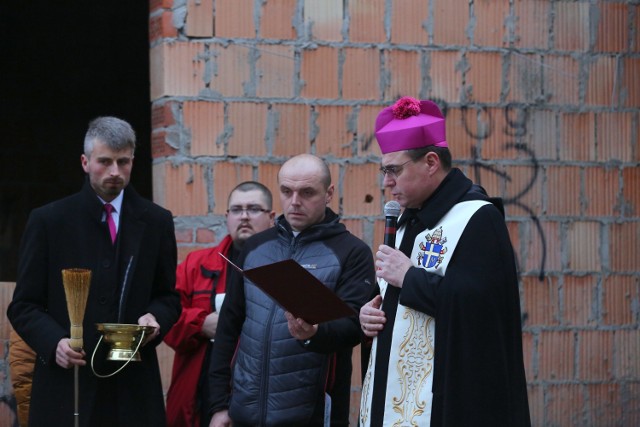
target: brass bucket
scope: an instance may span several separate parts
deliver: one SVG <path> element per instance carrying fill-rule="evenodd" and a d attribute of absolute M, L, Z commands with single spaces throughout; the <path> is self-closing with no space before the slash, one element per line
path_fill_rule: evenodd
<path fill-rule="evenodd" d="M 95 375 L 101 378 L 106 378 L 116 374 L 132 361 L 141 361 L 141 357 L 138 351 L 141 344 L 144 340 L 145 335 L 153 333 L 154 329 L 152 326 L 145 326 L 133 324 L 101 323 L 97 323 L 96 327 L 102 334 L 94 350 L 91 360 L 91 366 Z M 126 362 L 126 363 L 114 372 L 108 375 L 102 375 L 97 373 L 94 368 L 94 357 L 99 346 L 103 340 L 110 345 L 110 350 L 106 360 Z"/>

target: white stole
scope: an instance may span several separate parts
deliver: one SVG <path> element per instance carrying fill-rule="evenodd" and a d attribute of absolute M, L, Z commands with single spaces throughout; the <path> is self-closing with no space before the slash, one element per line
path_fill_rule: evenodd
<path fill-rule="evenodd" d="M 383 426 L 429 426 L 432 406 L 432 388 L 434 368 L 435 330 L 435 319 L 427 314 L 412 309 L 398 303 L 394 326 L 391 350 L 388 365 L 388 373 Z M 471 216 L 481 207 L 490 203 L 485 201 L 469 201 L 456 204 L 440 221 L 433 229 L 425 230 L 418 234 L 414 242 L 411 257 L 414 266 L 423 268 L 432 273 L 444 276 L 449 262 L 453 255 L 456 246 Z M 374 338 L 367 373 L 364 379 L 361 400 L 360 423 L 362 427 L 370 427 L 370 419 L 375 361 L 378 339 Z M 379 279 L 378 283 L 383 299 L 388 285 L 383 279 Z M 405 225 L 397 231 L 397 241 L 401 242 L 405 231 Z"/>

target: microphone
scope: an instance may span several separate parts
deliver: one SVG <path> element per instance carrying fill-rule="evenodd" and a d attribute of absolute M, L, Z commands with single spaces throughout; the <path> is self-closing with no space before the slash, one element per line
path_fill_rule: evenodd
<path fill-rule="evenodd" d="M 384 236 L 384 244 L 389 246 L 395 248 L 396 231 L 397 223 L 398 216 L 400 215 L 401 207 L 397 201 L 393 200 L 388 202 L 384 206 L 385 223 Z"/>

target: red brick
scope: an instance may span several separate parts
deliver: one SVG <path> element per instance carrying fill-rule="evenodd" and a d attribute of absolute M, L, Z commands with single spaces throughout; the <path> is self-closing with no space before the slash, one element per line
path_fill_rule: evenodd
<path fill-rule="evenodd" d="M 224 131 L 224 104 L 220 102 L 192 101 L 185 101 L 183 107 L 183 129 L 191 136 L 191 155 L 196 157 L 199 156 L 220 156 L 224 155 L 224 142 L 222 138 Z"/>
<path fill-rule="evenodd" d="M 153 42 L 163 38 L 175 38 L 178 34 L 177 29 L 173 23 L 173 14 L 169 11 L 162 11 L 162 12 L 150 15 L 149 22 L 149 41 Z"/>
<path fill-rule="evenodd" d="M 477 109 L 464 107 L 462 108 L 451 108 L 447 110 L 446 117 L 446 132 L 447 140 L 453 159 L 458 160 L 470 159 L 474 158 L 474 153 L 477 149 L 477 137 L 482 135 L 478 130 L 478 117 L 483 115 Z"/>
<path fill-rule="evenodd" d="M 503 193 L 492 193 L 503 196 L 506 210 L 509 216 L 522 216 L 529 217 L 532 215 L 539 215 L 542 211 L 542 178 L 534 166 L 505 166 L 503 172 L 505 176 L 500 176 L 501 182 L 501 188 L 505 188 Z"/>
<path fill-rule="evenodd" d="M 465 46 L 469 43 L 466 33 L 469 22 L 469 13 L 468 6 L 463 3 L 446 0 L 433 0 L 433 20 L 434 24 L 433 33 L 433 43 L 437 45 L 452 45 Z"/>
<path fill-rule="evenodd" d="M 540 215 L 543 209 L 542 204 L 543 179 L 541 173 L 533 166 L 506 166 L 504 172 L 506 173 L 504 201 L 509 215 L 519 215 L 527 217 L 534 215 Z"/>
<path fill-rule="evenodd" d="M 226 162 L 218 162 L 213 165 L 213 193 L 214 201 L 213 214 L 222 215 L 226 213 L 228 197 L 232 189 L 243 181 L 252 180 L 252 166 L 247 164 Z"/>
<path fill-rule="evenodd" d="M 153 131 L 151 137 L 151 155 L 153 159 L 164 157 L 172 156 L 178 151 L 176 147 L 166 139 L 169 137 L 167 132 L 163 130 L 159 131 Z"/>
<path fill-rule="evenodd" d="M 468 52 L 467 57 L 469 67 L 465 75 L 465 86 L 470 87 L 470 100 L 478 102 L 489 103 L 495 103 L 499 102 L 502 88 L 502 57 L 500 53 L 482 52 Z"/>
<path fill-rule="evenodd" d="M 508 231 L 513 248 L 517 258 L 519 259 L 521 250 L 520 229 L 520 221 L 506 221 Z"/>
<path fill-rule="evenodd" d="M 413 51 L 389 50 L 387 56 L 387 69 L 389 76 L 389 84 L 388 88 L 385 92 L 385 99 L 392 103 L 403 96 L 411 96 L 416 97 L 420 91 L 423 79 L 421 70 L 420 53 Z"/>
<path fill-rule="evenodd" d="M 573 221 L 568 225 L 567 234 L 567 241 L 566 243 L 569 254 L 567 267 L 574 272 L 596 271 L 600 271 L 602 267 L 600 255 L 601 247 L 600 235 L 601 227 L 601 223 L 593 221 Z"/>
<path fill-rule="evenodd" d="M 551 221 L 540 221 L 541 230 L 542 236 L 532 220 L 526 224 L 525 232 L 523 236 L 523 240 L 526 244 L 525 253 L 521 261 L 524 266 L 524 272 L 538 274 L 543 267 L 545 273 L 560 271 L 562 267 L 561 248 L 561 242 L 559 238 L 559 223 Z M 542 263 L 544 257 L 544 267 Z"/>
<path fill-rule="evenodd" d="M 476 21 L 474 28 L 474 35 L 473 40 L 474 44 L 484 46 L 502 46 L 506 45 L 505 22 L 510 13 L 508 2 L 499 2 L 488 0 L 474 1 L 474 13 Z"/>
<path fill-rule="evenodd" d="M 215 7 L 215 19 L 214 24 L 216 37 L 227 38 L 254 38 L 256 35 L 255 25 L 253 16 L 254 12 L 254 0 L 216 0 Z"/>
<path fill-rule="evenodd" d="M 357 156 L 361 157 L 365 157 L 370 155 L 376 157 L 380 157 L 381 153 L 375 135 L 375 121 L 378 114 L 382 109 L 382 106 L 367 106 L 363 105 L 358 109 L 357 128 L 357 139 L 358 149 Z"/>
<path fill-rule="evenodd" d="M 213 0 L 187 0 L 187 9 L 186 22 L 184 30 L 186 35 L 190 37 L 211 37 L 214 35 L 213 26 L 214 22 L 213 5 Z"/>
<path fill-rule="evenodd" d="M 599 52 L 623 52 L 627 51 L 628 45 L 628 23 L 627 19 L 628 13 L 628 6 L 624 3 L 608 3 L 600 2 L 596 4 L 597 12 L 595 15 L 598 20 L 597 33 L 594 47 L 594 51 Z"/>
<path fill-rule="evenodd" d="M 294 39 L 296 36 L 296 31 L 293 25 L 295 17 L 297 0 L 279 0 L 277 1 L 268 1 L 262 3 L 262 10 L 260 22 L 260 27 L 259 31 L 262 38 L 283 40 Z"/>
<path fill-rule="evenodd" d="M 602 112 L 595 115 L 597 154 L 598 161 L 603 161 L 618 160 L 624 162 L 633 162 L 633 147 L 638 145 L 637 134 L 638 130 L 633 130 L 634 125 L 633 114 L 624 112 L 611 112 L 613 113 Z"/>
<path fill-rule="evenodd" d="M 586 326 L 593 326 L 597 324 L 596 314 L 598 309 L 595 305 L 597 290 L 597 278 L 594 276 L 576 276 L 566 275 L 564 278 L 562 316 L 562 323 L 567 325 Z M 583 370 L 583 376 L 587 372 Z"/>
<path fill-rule="evenodd" d="M 231 132 L 228 141 L 228 155 L 237 156 L 263 156 L 267 153 L 265 140 L 266 132 L 267 110 L 268 106 L 265 104 L 245 102 L 236 102 L 229 104 L 228 109 L 229 125 Z"/>
<path fill-rule="evenodd" d="M 348 219 L 341 219 L 341 221 L 346 227 L 349 232 L 362 240 L 364 237 L 364 227 L 362 219 L 352 219 L 346 218 Z"/>
<path fill-rule="evenodd" d="M 555 49 L 563 51 L 587 51 L 589 44 L 589 12 L 590 4 L 585 2 L 555 2 L 555 15 L 553 32 L 555 36 Z"/>
<path fill-rule="evenodd" d="M 613 331 L 583 330 L 578 332 L 579 359 L 578 374 L 579 378 L 586 381 L 607 381 L 613 379 Z"/>
<path fill-rule="evenodd" d="M 547 170 L 547 175 L 545 192 L 547 193 L 547 202 L 546 213 L 550 215 L 575 216 L 580 215 L 581 211 L 581 190 L 580 168 L 571 166 L 564 166 L 550 166 Z"/>
<path fill-rule="evenodd" d="M 351 107 L 343 106 L 315 106 L 315 112 L 317 115 L 315 122 L 318 132 L 315 136 L 316 154 L 322 156 L 329 154 L 338 157 L 349 157 L 352 155 L 355 129 L 352 129 L 350 123 L 353 117 L 353 111 Z"/>
<path fill-rule="evenodd" d="M 625 412 L 623 405 L 623 399 L 619 384 L 603 383 L 605 384 L 587 384 L 586 387 L 589 398 L 587 401 L 587 419 L 589 419 L 591 425 L 598 426 L 612 425 L 614 422 L 619 423 L 623 418 L 623 412 Z M 632 425 L 634 424 L 622 424 L 617 425 Z M 636 401 L 635 406 L 638 406 Z"/>
<path fill-rule="evenodd" d="M 377 178 L 379 177 L 378 164 L 373 163 L 357 164 L 352 164 L 348 163 L 345 165 L 344 178 L 342 188 L 344 193 L 342 203 L 344 211 L 350 215 L 379 215 L 381 212 L 381 195 L 380 186 Z"/>
<path fill-rule="evenodd" d="M 276 156 L 291 156 L 309 152 L 311 143 L 309 134 L 310 112 L 310 106 L 303 104 L 273 104 L 271 115 L 274 115 L 275 126 L 274 130 L 272 154 Z"/>
<path fill-rule="evenodd" d="M 618 75 L 619 63 L 619 59 L 614 57 L 601 56 L 594 58 L 593 62 L 586 64 L 588 68 L 588 79 L 585 97 L 585 104 L 592 105 L 613 106 L 619 104 L 619 94 L 616 87 Z"/>
<path fill-rule="evenodd" d="M 176 240 L 178 244 L 185 243 L 192 243 L 193 241 L 193 229 L 189 228 L 176 228 L 175 231 Z"/>
<path fill-rule="evenodd" d="M 344 48 L 344 55 L 345 57 L 343 69 L 343 78 L 342 95 L 344 99 L 375 100 L 379 99 L 380 87 L 379 89 L 380 77 L 380 54 L 378 49 Z"/>
<path fill-rule="evenodd" d="M 373 254 L 375 260 L 375 254 L 378 250 L 379 246 L 384 243 L 384 239 L 385 219 L 375 219 L 373 229 L 373 242 L 371 247 Z M 401 242 L 396 242 L 397 245 Z M 385 200 L 391 200 L 386 198 Z"/>
<path fill-rule="evenodd" d="M 350 18 L 349 27 L 349 41 L 358 43 L 362 42 L 367 43 L 380 43 L 386 41 L 386 36 L 384 27 L 385 7 L 385 0 L 349 0 L 349 14 Z"/>
<path fill-rule="evenodd" d="M 304 0 L 304 22 L 305 28 L 311 28 L 311 38 L 314 39 L 330 41 L 342 41 L 343 5 L 343 0 L 325 0 L 321 1 L 313 0 Z"/>
<path fill-rule="evenodd" d="M 546 409 L 545 406 L 545 387 L 542 385 L 528 383 L 528 396 L 531 424 L 533 426 L 541 426 L 545 425 L 544 422 Z"/>
<path fill-rule="evenodd" d="M 614 344 L 614 369 L 615 377 L 619 379 L 637 379 L 640 375 L 640 363 L 638 363 L 638 356 L 640 353 L 640 330 L 636 328 L 632 329 L 623 329 L 615 331 Z"/>
<path fill-rule="evenodd" d="M 637 217 L 640 212 L 640 169 L 637 165 L 635 166 L 626 167 L 622 169 L 623 188 L 622 197 L 623 195 L 622 208 L 624 216 L 630 216 L 635 215 Z"/>
<path fill-rule="evenodd" d="M 520 109 L 503 108 L 485 108 L 482 116 L 484 133 L 481 144 L 482 150 L 482 158 L 494 161 L 504 159 L 528 158 L 528 156 L 511 146 L 515 143 L 518 136 L 526 131 L 526 126 L 527 114 Z"/>
<path fill-rule="evenodd" d="M 635 322 L 635 308 L 640 300 L 640 282 L 638 278 L 632 276 L 616 275 L 609 275 L 604 279 L 603 288 L 603 306 L 602 313 L 603 323 L 607 325 L 633 325 Z"/>
<path fill-rule="evenodd" d="M 516 17 L 515 39 L 515 46 L 522 48 L 533 48 L 546 49 L 549 43 L 548 39 L 551 13 L 551 1 L 529 0 L 521 0 L 513 3 L 514 13 Z"/>
<path fill-rule="evenodd" d="M 149 3 L 149 9 L 152 13 L 155 10 L 160 8 L 169 9 L 173 7 L 173 0 L 150 0 Z"/>
<path fill-rule="evenodd" d="M 248 46 L 233 44 L 224 45 L 212 43 L 209 49 L 209 60 L 211 64 L 212 71 L 210 77 L 210 88 L 214 91 L 226 97 L 240 97 L 245 95 L 244 85 L 251 80 L 250 60 L 249 57 L 251 50 Z"/>
<path fill-rule="evenodd" d="M 569 56 L 562 56 L 548 55 L 544 57 L 543 78 L 543 96 L 548 99 L 548 103 L 564 105 L 569 104 L 578 104 L 579 100 L 579 85 L 580 81 L 579 74 L 579 64 L 577 60 Z"/>
<path fill-rule="evenodd" d="M 489 167 L 481 167 L 478 165 L 472 165 L 468 172 L 469 177 L 477 184 L 482 186 L 486 190 L 489 195 L 493 196 L 502 197 L 504 194 L 504 178 L 505 174 L 503 165 L 492 165 Z M 509 212 L 510 215 L 514 213 Z"/>
<path fill-rule="evenodd" d="M 624 222 L 622 223 L 615 223 L 610 225 L 609 236 L 609 241 L 610 267 L 613 272 L 638 272 L 638 261 L 640 258 L 640 245 L 637 243 L 640 242 L 640 222 Z"/>
<path fill-rule="evenodd" d="M 636 76 L 640 75 L 640 58 L 630 57 L 622 58 L 623 68 L 621 87 L 622 100 L 624 101 L 624 106 L 633 108 L 637 108 L 640 103 L 640 79 Z"/>
<path fill-rule="evenodd" d="M 338 49 L 331 47 L 324 47 L 320 46 L 313 49 L 306 49 L 302 50 L 301 59 L 301 73 L 302 86 L 301 95 L 305 98 L 322 98 L 333 99 L 338 97 L 339 84 L 338 81 Z"/>
<path fill-rule="evenodd" d="M 575 356 L 574 333 L 571 331 L 542 331 L 540 335 L 538 348 L 539 354 L 539 379 L 555 381 L 574 379 L 575 375 L 574 360 Z"/>
<path fill-rule="evenodd" d="M 527 332 L 522 332 L 523 359 L 523 363 L 524 365 L 526 378 L 527 382 L 531 382 L 535 380 L 535 375 L 533 363 L 533 357 L 535 350 L 535 337 L 533 333 Z"/>
<path fill-rule="evenodd" d="M 293 98 L 294 58 L 293 47 L 284 45 L 259 45 L 257 49 L 259 53 L 259 57 L 256 64 L 257 80 L 257 96 L 263 98 Z"/>
<path fill-rule="evenodd" d="M 203 44 L 190 42 L 165 43 L 151 48 L 150 55 L 151 85 L 151 101 L 168 96 L 196 96 L 205 86 L 204 82 L 205 66 Z"/>
<path fill-rule="evenodd" d="M 594 113 L 567 113 L 561 115 L 559 122 L 560 130 L 560 141 L 559 148 L 560 160 L 577 161 L 596 161 L 595 124 L 595 118 Z"/>
<path fill-rule="evenodd" d="M 426 25 L 428 18 L 428 3 L 423 0 L 404 0 L 400 1 L 393 1 L 391 7 L 391 42 L 395 44 L 403 44 L 426 45 L 429 41 L 429 37 L 426 29 Z"/>
<path fill-rule="evenodd" d="M 207 199 L 207 186 L 204 168 L 202 165 L 185 163 L 175 166 L 168 162 L 161 165 L 164 172 L 164 180 L 159 187 L 155 181 L 156 165 L 154 165 L 154 191 L 164 191 L 164 206 L 172 212 L 174 216 L 202 215 L 206 215 L 209 211 Z"/>
<path fill-rule="evenodd" d="M 558 385 L 549 385 L 545 391 L 545 406 L 546 412 L 544 426 L 584 426 L 584 421 L 583 416 L 585 401 L 585 397 L 583 391 L 583 386 L 579 384 L 562 384 Z"/>
<path fill-rule="evenodd" d="M 550 160 L 556 160 L 558 147 L 557 135 L 557 124 L 558 120 L 555 112 L 548 110 L 528 109 L 528 117 L 524 131 L 523 140 L 525 146 L 529 151 L 530 161 Z"/>
<path fill-rule="evenodd" d="M 594 217 L 618 215 L 616 205 L 619 195 L 619 174 L 618 169 L 608 169 L 593 166 L 595 167 L 585 167 L 584 171 L 585 187 L 584 201 L 585 205 L 585 214 Z"/>
<path fill-rule="evenodd" d="M 264 162 L 259 162 L 257 169 L 257 181 L 268 187 L 272 193 L 273 199 L 273 210 L 275 210 L 278 215 L 282 213 L 281 205 L 279 197 L 278 176 L 278 172 L 281 168 L 281 164 L 277 164 Z"/>
<path fill-rule="evenodd" d="M 638 396 L 640 396 L 640 382 L 626 382 L 623 387 L 630 399 L 623 399 L 623 403 L 622 407 L 623 411 L 622 418 L 622 425 L 627 426 L 636 426 L 640 425 L 640 406 L 638 403 Z"/>
<path fill-rule="evenodd" d="M 342 204 L 343 195 L 340 186 L 342 185 L 340 182 L 341 173 L 340 168 L 341 170 L 340 164 L 331 162 L 326 158 L 322 158 L 327 164 L 329 168 L 331 176 L 331 182 L 334 186 L 334 193 L 331 201 L 328 206 L 331 209 L 335 212 L 341 215 L 352 215 L 352 213 L 343 209 Z"/>
<path fill-rule="evenodd" d="M 207 246 L 201 245 L 178 245 L 177 249 L 178 255 L 178 263 L 182 262 L 185 259 L 188 254 L 196 250 L 202 249 L 206 247 Z"/>
<path fill-rule="evenodd" d="M 523 305 L 523 315 L 526 319 L 524 323 L 526 327 L 547 326 L 560 325 L 560 291 L 557 277 L 553 276 L 548 276 L 541 282 L 537 276 L 522 276 L 523 298 L 521 302 Z"/>
<path fill-rule="evenodd" d="M 197 228 L 196 231 L 196 243 L 201 244 L 211 244 L 215 242 L 216 240 L 216 233 L 212 230 L 204 228 Z"/>
<path fill-rule="evenodd" d="M 640 7 L 637 5 L 634 7 L 633 20 L 634 36 L 631 41 L 631 52 L 640 52 L 640 15 L 639 11 Z M 638 416 L 640 419 L 640 410 Z"/>
<path fill-rule="evenodd" d="M 459 63 L 462 57 L 460 51 L 434 51 L 430 53 L 430 65 L 429 76 L 431 80 L 430 94 L 430 98 L 440 99 L 447 102 L 458 102 L 461 96 L 462 82 L 462 73 L 459 67 Z"/>
<path fill-rule="evenodd" d="M 543 78 L 543 62 L 542 57 L 538 54 L 516 53 L 510 55 L 509 82 L 509 87 L 508 100 L 514 102 L 531 102 L 532 100 L 541 99 L 543 90 L 542 88 Z"/>
<path fill-rule="evenodd" d="M 159 103 L 157 102 L 152 105 L 152 118 L 151 118 L 153 130 L 158 130 L 162 128 L 166 128 L 172 126 L 176 123 L 173 111 L 179 104 L 174 102 L 169 101 Z"/>

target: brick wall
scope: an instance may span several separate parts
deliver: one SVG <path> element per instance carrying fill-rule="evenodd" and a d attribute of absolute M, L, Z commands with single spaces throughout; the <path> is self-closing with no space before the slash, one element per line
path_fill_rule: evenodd
<path fill-rule="evenodd" d="M 402 95 L 434 99 L 446 110 L 448 139 L 457 165 L 492 194 L 506 199 L 508 225 L 520 266 L 526 368 L 533 425 L 640 425 L 640 218 L 640 144 L 640 5 L 637 1 L 461 0 L 185 0 L 151 0 L 151 35 L 154 177 L 154 198 L 175 213 L 181 258 L 191 250 L 217 242 L 225 233 L 223 216 L 227 192 L 242 179 L 256 178 L 275 190 L 277 168 L 290 156 L 307 151 L 322 156 L 330 165 L 339 194 L 332 207 L 341 213 L 350 230 L 375 248 L 381 242 L 384 195 L 377 170 L 380 156 L 372 131 L 376 113 Z M 359 378 L 354 378 L 354 402 L 359 392 Z"/>
<path fill-rule="evenodd" d="M 377 169 L 380 156 L 372 131 L 376 113 L 402 95 L 434 99 L 446 110 L 448 138 L 457 166 L 492 193 L 506 199 L 508 226 L 519 261 L 524 322 L 525 361 L 534 426 L 640 426 L 640 167 L 640 3 L 636 1 L 448 0 L 150 0 L 150 38 L 154 199 L 174 212 L 180 259 L 191 250 L 216 243 L 226 232 L 223 218 L 228 190 L 244 179 L 257 179 L 275 191 L 277 169 L 290 156 L 304 152 L 319 154 L 329 163 L 338 193 L 331 207 L 341 213 L 350 231 L 374 247 L 381 243 L 383 224 L 381 213 L 385 199 Z M 161 354 L 166 388 L 172 355 L 165 347 Z M 354 375 L 353 414 L 357 412 L 360 378 Z M 1 385 L 6 396 L 8 384 L 6 375 Z"/>

